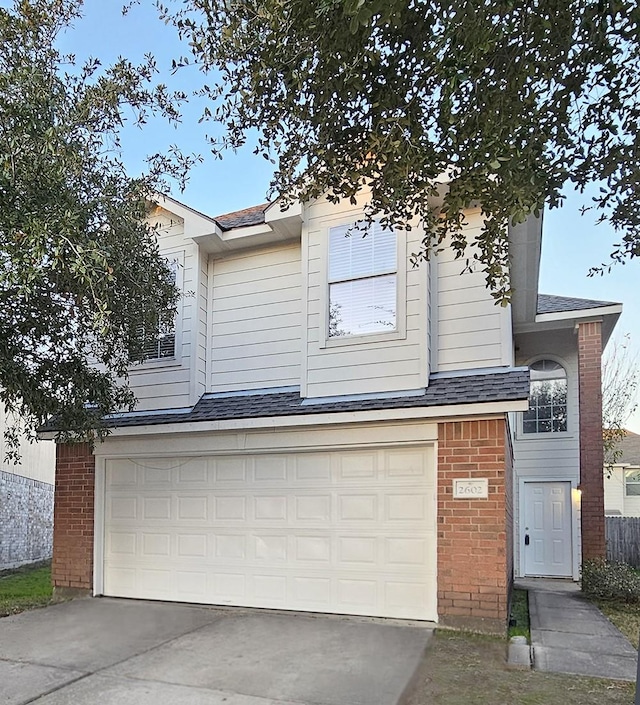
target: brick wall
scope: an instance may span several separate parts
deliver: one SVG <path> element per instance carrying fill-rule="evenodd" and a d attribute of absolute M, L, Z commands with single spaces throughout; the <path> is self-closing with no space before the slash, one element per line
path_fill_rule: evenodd
<path fill-rule="evenodd" d="M 505 483 L 506 424 L 503 418 L 497 419 L 439 423 L 438 444 L 438 610 L 440 622 L 447 625 L 505 633 L 511 577 L 508 573 L 511 559 L 508 544 L 508 533 L 511 529 L 507 513 L 507 489 Z M 453 499 L 453 480 L 457 478 L 489 478 L 489 499 Z"/>
<path fill-rule="evenodd" d="M 591 321 L 578 324 L 579 394 L 580 458 L 580 481 L 582 492 L 581 514 L 582 538 L 582 556 L 584 560 L 606 556 L 604 509 L 604 495 L 602 421 L 601 359 L 602 353 L 601 321 Z"/>
<path fill-rule="evenodd" d="M 53 544 L 52 579 L 54 587 L 59 591 L 72 590 L 91 590 L 93 582 L 93 560 L 95 461 L 90 445 L 82 443 L 74 444 L 57 444 L 56 453 L 56 477 Z"/>
<path fill-rule="evenodd" d="M 54 490 L 53 485 L 16 474 L 0 471 L 0 570 L 7 569 L 51 558 L 52 548 Z"/>

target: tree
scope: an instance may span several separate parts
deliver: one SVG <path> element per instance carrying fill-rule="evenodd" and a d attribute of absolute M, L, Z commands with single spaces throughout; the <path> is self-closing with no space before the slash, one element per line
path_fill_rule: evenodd
<path fill-rule="evenodd" d="M 383 214 L 382 222 L 403 227 L 413 213 L 422 218 L 427 232 L 415 259 L 425 258 L 441 247 L 448 232 L 457 255 L 465 255 L 464 209 L 481 203 L 485 222 L 475 241 L 488 284 L 498 302 L 509 299 L 507 223 L 519 223 L 544 207 L 561 205 L 564 188 L 600 184 L 600 192 L 591 206 L 620 233 L 620 243 L 612 246 L 613 262 L 640 255 L 640 133 L 637 128 L 640 118 L 640 6 L 633 0 L 414 0 L 187 0 L 175 8 L 173 0 L 167 5 L 158 2 L 164 20 L 173 20 L 182 36 L 190 42 L 192 53 L 175 62 L 176 67 L 195 62 L 216 81 L 201 91 L 217 103 L 217 110 L 205 109 L 205 116 L 225 123 L 227 136 L 217 148 L 240 146 L 258 129 L 256 151 L 277 164 L 271 192 L 286 198 L 352 198 L 365 182 L 372 188 L 368 215 Z M 436 181 L 446 173 L 448 189 Z"/>
<path fill-rule="evenodd" d="M 610 473 L 612 467 L 620 458 L 621 452 L 618 448 L 618 444 L 626 435 L 624 425 L 635 411 L 638 405 L 637 394 L 640 387 L 640 367 L 636 356 L 630 355 L 629 336 L 625 335 L 621 340 L 614 341 L 609 347 L 603 358 L 602 373 L 603 434 L 604 446 L 605 466 Z"/>
<path fill-rule="evenodd" d="M 58 36 L 79 14 L 82 3 L 75 0 L 16 0 L 9 9 L 0 8 L 0 401 L 30 435 L 51 415 L 66 435 L 91 437 L 104 432 L 99 423 L 104 414 L 133 407 L 135 400 L 126 380 L 131 361 L 143 359 L 144 335 L 172 321 L 178 295 L 170 267 L 159 254 L 153 229 L 146 223 L 150 195 L 162 185 L 163 177 L 180 177 L 190 161 L 177 154 L 152 158 L 146 175 L 129 178 L 120 159 L 118 130 L 128 117 L 142 124 L 151 112 L 176 122 L 180 117 L 176 106 L 184 96 L 150 85 L 155 69 L 152 58 L 137 67 L 123 59 L 103 70 L 97 60 L 75 67 L 72 57 L 62 57 L 54 46 Z M 16 449 L 18 424 L 10 426 L 7 439 Z"/>

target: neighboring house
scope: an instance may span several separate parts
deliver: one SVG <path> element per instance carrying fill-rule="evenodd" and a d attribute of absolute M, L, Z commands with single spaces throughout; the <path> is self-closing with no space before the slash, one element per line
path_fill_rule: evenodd
<path fill-rule="evenodd" d="M 422 239 L 420 224 L 393 233 L 376 226 L 364 238 L 347 230 L 362 217 L 363 204 L 334 204 L 322 200 L 281 210 L 276 202 L 211 219 L 167 197 L 156 211 L 162 253 L 177 264 L 177 283 L 185 293 L 174 328 L 149 347 L 148 359 L 131 370 L 130 380 L 140 400 L 137 412 L 113 416 L 114 433 L 92 451 L 87 445 L 58 445 L 54 580 L 57 590 L 86 590 L 98 595 L 429 620 L 504 632 L 513 575 L 559 575 L 576 578 L 581 548 L 585 557 L 604 552 L 600 394 L 600 354 L 622 309 L 619 304 L 537 295 L 542 223 L 534 219 L 509 231 L 513 301 L 507 308 L 494 305 L 479 265 L 466 274 L 449 249 L 417 268 L 409 261 Z M 467 212 L 467 234 L 471 242 L 482 226 L 481 210 Z M 529 410 L 529 365 L 532 370 L 533 408 Z"/>
<path fill-rule="evenodd" d="M 605 514 L 609 516 L 617 516 L 640 517 L 640 435 L 627 431 L 625 437 L 616 445 L 616 449 L 620 451 L 620 455 L 610 468 L 604 467 L 605 479 L 604 483 L 605 491 Z"/>
<path fill-rule="evenodd" d="M 26 441 L 20 444 L 20 464 L 5 460 L 4 431 L 7 421 L 4 407 L 0 407 L 0 571 L 51 558 L 52 554 L 55 461 L 55 449 L 50 443 L 42 442 L 30 443 Z"/>

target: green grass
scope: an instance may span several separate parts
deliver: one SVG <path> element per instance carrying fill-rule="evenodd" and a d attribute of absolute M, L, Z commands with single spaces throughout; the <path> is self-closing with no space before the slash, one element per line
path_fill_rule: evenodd
<path fill-rule="evenodd" d="M 638 648 L 640 631 L 640 605 L 626 603 L 619 601 L 592 600 L 607 617 L 626 637 L 634 647 Z"/>
<path fill-rule="evenodd" d="M 19 569 L 0 576 L 0 617 L 6 616 L 49 604 L 52 598 L 51 572 L 50 566 Z"/>
<path fill-rule="evenodd" d="M 513 589 L 509 631 L 508 634 L 509 638 L 516 636 L 525 636 L 530 643 L 530 628 L 528 602 L 528 592 L 525 590 Z"/>

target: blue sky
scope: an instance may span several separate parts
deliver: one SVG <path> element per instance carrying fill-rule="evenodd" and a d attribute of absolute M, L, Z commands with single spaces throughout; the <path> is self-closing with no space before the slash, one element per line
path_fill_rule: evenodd
<path fill-rule="evenodd" d="M 616 235 L 607 225 L 595 225 L 596 216 L 592 214 L 580 215 L 580 206 L 589 204 L 590 195 L 568 194 L 563 208 L 545 213 L 542 264 L 540 282 L 540 292 L 620 302 L 624 304 L 624 312 L 617 326 L 616 336 L 629 335 L 632 349 L 640 365 L 640 313 L 638 301 L 640 273 L 640 259 L 623 265 L 616 265 L 609 274 L 589 278 L 587 274 L 591 266 L 606 262 Z M 216 215 L 265 201 L 270 175 L 270 166 L 263 158 L 254 156 L 249 146 L 236 154 L 229 153 L 221 160 L 215 160 L 206 153 L 205 134 L 215 134 L 215 125 L 198 122 L 203 104 L 194 101 L 185 109 L 182 125 L 176 130 L 161 122 L 153 122 L 142 131 L 136 129 L 126 130 L 123 143 L 125 159 L 133 173 L 140 168 L 146 154 L 164 150 L 174 143 L 187 152 L 203 154 L 204 163 L 194 169 L 185 192 L 173 194 L 180 200 L 210 215 Z M 201 78 L 196 68 L 181 69 L 174 77 L 169 74 L 170 61 L 182 52 L 173 29 L 159 22 L 148 2 L 133 7 L 127 17 L 122 18 L 120 0 L 88 0 L 85 4 L 85 15 L 64 38 L 62 48 L 81 59 L 91 56 L 98 57 L 105 65 L 122 55 L 134 62 L 150 51 L 156 57 L 163 81 L 173 88 L 189 92 L 197 87 Z M 640 434 L 640 408 L 626 426 Z"/>

